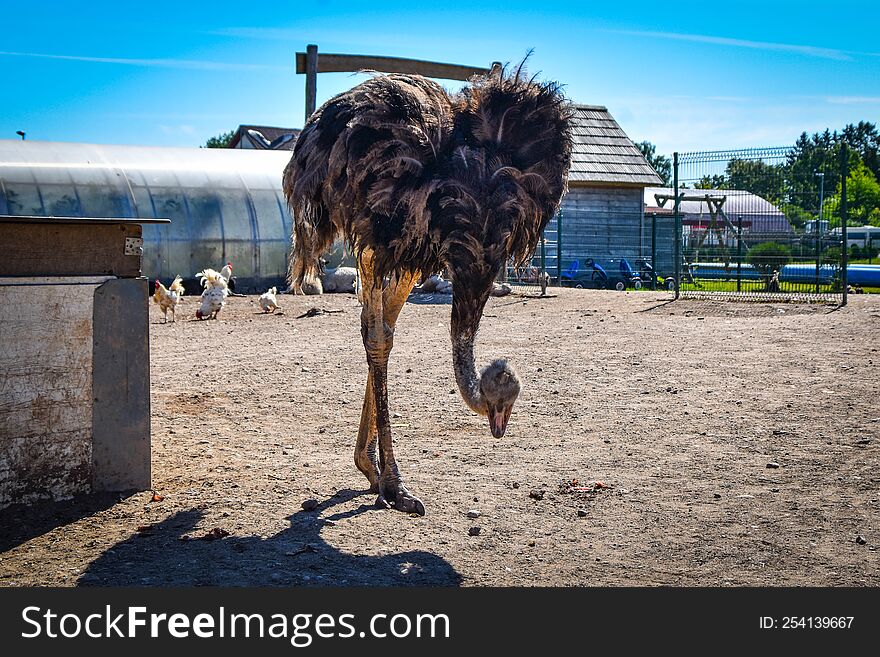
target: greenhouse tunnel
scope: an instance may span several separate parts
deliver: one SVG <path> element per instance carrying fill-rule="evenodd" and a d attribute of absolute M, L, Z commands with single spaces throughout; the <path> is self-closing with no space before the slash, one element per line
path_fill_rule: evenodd
<path fill-rule="evenodd" d="M 144 225 L 143 274 L 152 280 L 158 278 L 166 283 L 179 274 L 192 286 L 196 273 L 207 267 L 218 269 L 231 260 L 238 292 L 261 292 L 271 285 L 285 287 L 291 228 L 291 221 L 281 189 L 282 172 L 292 153 L 256 150 L 127 146 L 15 140 L 0 140 L 0 215 L 20 216 L 170 218 L 171 225 Z"/>

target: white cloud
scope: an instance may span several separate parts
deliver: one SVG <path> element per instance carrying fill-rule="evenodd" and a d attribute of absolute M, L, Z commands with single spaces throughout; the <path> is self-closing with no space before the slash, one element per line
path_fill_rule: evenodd
<path fill-rule="evenodd" d="M 117 58 L 74 55 L 58 55 L 39 53 L 0 51 L 0 56 L 10 56 L 86 62 L 149 67 L 196 70 L 233 71 L 290 70 L 286 67 L 260 64 L 247 64 L 199 60 L 165 59 Z"/>
<path fill-rule="evenodd" d="M 848 96 L 831 96 L 823 98 L 826 102 L 834 104 L 880 104 L 880 97 Z"/>
<path fill-rule="evenodd" d="M 705 35 L 665 32 L 602 29 L 601 31 L 633 36 L 677 40 L 770 51 L 790 52 L 806 56 L 845 61 L 852 60 L 854 55 L 878 56 L 880 53 L 866 53 L 805 45 L 788 44 L 747 40 Z"/>

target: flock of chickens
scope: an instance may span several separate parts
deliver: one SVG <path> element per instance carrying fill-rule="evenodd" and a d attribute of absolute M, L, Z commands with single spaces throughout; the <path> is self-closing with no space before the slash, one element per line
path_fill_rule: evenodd
<path fill-rule="evenodd" d="M 228 262 L 219 272 L 209 268 L 204 269 L 196 274 L 204 288 L 200 298 L 200 305 L 195 314 L 197 319 L 216 319 L 220 311 L 226 303 L 226 298 L 229 294 L 232 281 L 232 263 Z M 182 303 L 184 292 L 182 277 L 178 275 L 167 289 L 157 278 L 153 301 L 159 306 L 163 313 L 165 322 L 168 322 L 168 312 L 171 311 L 172 322 L 176 321 L 176 309 Z M 277 302 L 277 288 L 273 287 L 259 297 L 259 304 L 264 313 L 273 312 L 280 307 Z"/>

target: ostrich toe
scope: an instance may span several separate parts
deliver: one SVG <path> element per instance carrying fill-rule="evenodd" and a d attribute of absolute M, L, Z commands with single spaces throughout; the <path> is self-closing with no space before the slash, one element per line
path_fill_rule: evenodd
<path fill-rule="evenodd" d="M 398 484 L 394 489 L 390 490 L 386 488 L 380 492 L 376 502 L 376 506 L 388 509 L 393 509 L 407 513 L 415 513 L 421 516 L 426 514 L 425 506 L 422 501 L 410 493 L 402 484 Z"/>

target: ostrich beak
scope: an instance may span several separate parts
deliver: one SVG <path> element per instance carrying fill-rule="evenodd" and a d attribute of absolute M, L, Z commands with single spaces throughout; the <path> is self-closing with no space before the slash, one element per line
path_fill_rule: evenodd
<path fill-rule="evenodd" d="M 504 436 L 509 419 L 512 412 L 512 406 L 507 406 L 509 407 L 497 409 L 491 408 L 488 411 L 488 418 L 492 435 L 496 439 Z"/>

